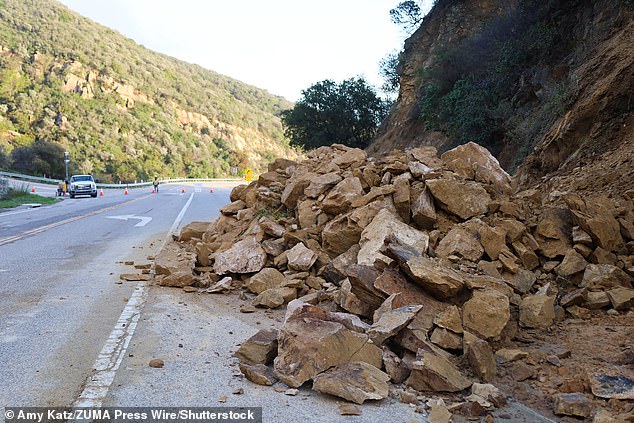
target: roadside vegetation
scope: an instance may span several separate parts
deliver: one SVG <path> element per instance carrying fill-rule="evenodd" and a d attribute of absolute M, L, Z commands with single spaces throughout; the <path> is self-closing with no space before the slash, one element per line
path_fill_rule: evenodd
<path fill-rule="evenodd" d="M 209 70 L 149 50 L 116 32 L 88 20 L 52 0 L 0 0 L 0 167 L 57 178 L 63 177 L 63 151 L 70 152 L 70 172 L 90 173 L 104 182 L 113 182 L 176 176 L 205 177 L 239 175 L 248 167 L 257 172 L 277 156 L 296 156 L 284 136 L 279 114 L 293 105 L 283 98 Z"/>
<path fill-rule="evenodd" d="M 11 187 L 6 179 L 0 177 L 0 209 L 11 208 L 26 204 L 34 203 L 43 204 L 53 204 L 60 200 L 54 198 L 44 197 L 34 194 L 29 191 L 29 185 L 25 183 L 15 187 Z"/>

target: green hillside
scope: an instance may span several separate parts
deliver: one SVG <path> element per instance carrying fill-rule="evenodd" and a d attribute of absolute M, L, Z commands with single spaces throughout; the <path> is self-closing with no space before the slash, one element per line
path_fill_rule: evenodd
<path fill-rule="evenodd" d="M 114 31 L 88 20 L 53 0 L 0 0 L 0 167 L 61 177 L 63 170 L 62 151 L 71 152 L 71 171 L 92 173 L 104 181 L 147 179 L 155 175 L 200 177 L 229 175 L 232 167 L 260 169 L 276 156 L 292 157 L 297 154 L 288 147 L 279 118 L 281 111 L 292 107 L 291 103 L 266 91 L 194 65 L 148 50 Z"/>

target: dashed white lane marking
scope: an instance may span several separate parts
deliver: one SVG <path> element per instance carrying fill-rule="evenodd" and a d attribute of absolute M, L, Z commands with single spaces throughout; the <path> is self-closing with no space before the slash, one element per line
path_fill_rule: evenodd
<path fill-rule="evenodd" d="M 140 282 L 126 305 L 108 339 L 98 356 L 94 365 L 94 373 L 89 377 L 81 394 L 75 402 L 73 407 L 100 407 L 109 391 L 117 371 L 120 366 L 135 330 L 147 297 L 147 286 L 146 282 Z M 182 209 L 169 230 L 159 250 L 162 250 L 182 220 L 186 211 L 192 202 L 194 194 L 192 193 L 189 199 Z"/>

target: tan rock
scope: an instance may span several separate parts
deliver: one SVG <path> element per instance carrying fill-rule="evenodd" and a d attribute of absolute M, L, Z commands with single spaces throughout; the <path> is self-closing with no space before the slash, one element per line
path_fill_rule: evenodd
<path fill-rule="evenodd" d="M 439 263 L 431 259 L 424 257 L 415 257 L 401 265 L 404 271 L 420 286 L 427 292 L 439 299 L 445 299 L 454 297 L 464 288 L 464 280 L 463 275 L 453 270 L 443 266 Z"/>
<path fill-rule="evenodd" d="M 277 339 L 278 331 L 275 329 L 262 329 L 241 344 L 235 355 L 241 362 L 253 365 L 254 364 L 267 364 L 271 363 L 277 354 Z"/>
<path fill-rule="evenodd" d="M 463 345 L 462 336 L 441 327 L 438 327 L 434 329 L 430 338 L 430 341 L 444 349 L 455 350 L 462 349 Z"/>
<path fill-rule="evenodd" d="M 285 276 L 275 268 L 265 268 L 251 277 L 245 286 L 251 293 L 259 294 L 269 289 L 282 287 L 286 281 Z"/>
<path fill-rule="evenodd" d="M 572 218 L 570 210 L 561 208 L 545 208 L 542 212 L 535 233 L 536 238 L 539 243 L 541 254 L 549 258 L 553 258 L 565 255 L 572 246 L 570 234 L 572 230 Z"/>
<path fill-rule="evenodd" d="M 574 244 L 577 244 L 592 245 L 593 243 L 591 236 L 586 232 L 578 226 L 574 226 L 572 230 L 572 240 Z"/>
<path fill-rule="evenodd" d="M 584 271 L 588 263 L 586 261 L 583 256 L 573 249 L 570 249 L 566 254 L 563 260 L 559 266 L 555 269 L 558 275 L 564 277 L 568 277 L 580 272 Z"/>
<path fill-rule="evenodd" d="M 487 289 L 482 291 L 474 291 L 471 299 L 464 304 L 463 309 L 463 325 L 464 329 L 474 333 L 486 339 L 499 337 L 510 318 L 510 303 L 508 297 L 495 290 Z"/>
<path fill-rule="evenodd" d="M 583 305 L 586 308 L 590 310 L 596 310 L 606 308 L 612 304 L 608 295 L 605 291 L 592 291 L 588 292 L 587 291 L 586 300 Z"/>
<path fill-rule="evenodd" d="M 223 215 L 233 215 L 237 214 L 237 212 L 243 209 L 247 208 L 247 207 L 246 203 L 242 200 L 238 200 L 233 202 L 228 205 L 221 208 L 220 211 Z"/>
<path fill-rule="evenodd" d="M 626 288 L 616 288 L 606 292 L 607 295 L 612 305 L 615 310 L 626 310 L 634 307 L 634 289 Z"/>
<path fill-rule="evenodd" d="M 515 274 L 505 273 L 503 275 L 503 279 L 512 287 L 514 291 L 520 294 L 526 294 L 531 290 L 537 279 L 534 273 L 530 271 L 523 269 L 518 269 Z"/>
<path fill-rule="evenodd" d="M 275 309 L 297 298 L 297 289 L 290 287 L 281 287 L 277 288 L 271 288 L 262 292 L 252 300 L 252 305 Z"/>
<path fill-rule="evenodd" d="M 444 209 L 453 214 L 465 220 L 474 216 L 486 214 L 486 213 L 491 202 L 491 198 L 484 188 L 478 183 L 474 182 L 463 182 L 446 179 L 433 179 L 425 181 L 435 199 L 436 198 Z"/>
<path fill-rule="evenodd" d="M 300 174 L 294 174 L 294 176 L 288 180 L 281 197 L 281 201 L 287 209 L 291 210 L 295 208 L 299 199 L 304 195 L 305 188 L 309 186 L 310 182 L 317 177 L 317 174 L 311 173 L 302 173 Z"/>
<path fill-rule="evenodd" d="M 203 235 L 207 230 L 211 224 L 208 222 L 203 222 L 195 221 L 188 224 L 183 227 L 179 236 L 179 240 L 182 241 L 187 242 L 194 238 L 201 239 Z"/>
<path fill-rule="evenodd" d="M 523 298 L 519 308 L 519 322 L 521 326 L 531 328 L 545 328 L 549 327 L 553 324 L 555 316 L 554 302 L 555 298 L 553 297 L 542 295 L 531 295 Z"/>
<path fill-rule="evenodd" d="M 440 356 L 430 353 L 425 352 L 414 362 L 410 377 L 407 379 L 406 384 L 417 390 L 424 391 L 454 392 L 458 392 L 471 386 L 471 381 L 464 377 L 455 365 Z"/>
<path fill-rule="evenodd" d="M 593 408 L 592 402 L 582 393 L 561 393 L 554 396 L 554 413 L 557 415 L 562 415 L 580 417 L 584 418 L 589 416 L 592 412 Z"/>
<path fill-rule="evenodd" d="M 433 228 L 437 220 L 437 215 L 431 191 L 424 184 L 421 190 L 417 190 L 420 192 L 413 197 L 410 206 L 412 219 L 417 226 L 423 229 L 429 229 Z"/>
<path fill-rule="evenodd" d="M 184 272 L 188 272 L 191 274 L 195 265 L 195 257 L 192 255 L 183 255 L 177 245 L 173 243 L 168 243 L 155 258 L 155 275 L 169 275 L 180 271 Z"/>
<path fill-rule="evenodd" d="M 340 307 L 349 312 L 360 316 L 369 317 L 373 316 L 373 307 L 360 300 L 353 292 L 351 284 L 348 277 L 341 282 L 338 299 L 338 303 Z"/>
<path fill-rule="evenodd" d="M 163 277 L 158 280 L 157 284 L 161 286 L 176 287 L 181 287 L 191 286 L 195 281 L 191 271 L 180 271 L 169 274 Z"/>
<path fill-rule="evenodd" d="M 508 363 L 520 360 L 528 357 L 528 352 L 520 349 L 512 348 L 503 348 L 495 351 L 495 356 L 503 363 Z"/>
<path fill-rule="evenodd" d="M 319 215 L 320 211 L 316 206 L 316 201 L 307 200 L 298 202 L 297 206 L 297 210 L 298 220 L 300 228 L 304 229 L 308 229 L 312 228 L 317 225 Z"/>
<path fill-rule="evenodd" d="M 360 180 L 356 177 L 348 177 L 337 184 L 326 196 L 322 203 L 322 209 L 327 213 L 334 215 L 347 212 L 350 208 L 351 203 L 357 198 L 361 197 L 364 193 Z"/>
<path fill-rule="evenodd" d="M 477 262 L 482 257 L 484 250 L 480 242 L 476 237 L 476 234 L 466 229 L 459 226 L 454 226 L 449 232 L 440 242 L 435 251 L 438 257 L 446 258 L 452 255 L 460 257 L 473 262 Z"/>
<path fill-rule="evenodd" d="M 511 244 L 514 251 L 524 267 L 529 270 L 533 270 L 540 265 L 540 261 L 537 255 L 529 248 L 521 242 L 517 241 Z"/>
<path fill-rule="evenodd" d="M 260 271 L 265 265 L 267 254 L 254 237 L 248 237 L 236 243 L 229 249 L 221 253 L 216 254 L 214 266 L 215 273 L 222 275 L 228 273 L 254 273 Z"/>
<path fill-rule="evenodd" d="M 411 204 L 410 195 L 410 182 L 405 178 L 396 178 L 393 183 L 394 188 L 395 190 L 393 194 L 393 201 L 397 211 L 398 215 L 404 223 L 410 223 L 410 208 Z"/>
<path fill-rule="evenodd" d="M 462 334 L 463 332 L 462 319 L 460 313 L 460 311 L 457 306 L 453 305 L 448 307 L 444 310 L 437 314 L 433 321 L 435 325 L 449 330 L 457 334 Z"/>
<path fill-rule="evenodd" d="M 367 400 L 379 400 L 387 397 L 389 392 L 388 387 L 389 375 L 367 363 L 358 361 L 340 364 L 316 376 L 313 382 L 313 390 L 332 395 L 360 404 Z"/>
<path fill-rule="evenodd" d="M 371 307 L 372 311 L 373 310 L 381 306 L 387 296 L 381 291 L 375 288 L 374 284 L 380 273 L 373 267 L 353 264 L 346 271 L 351 284 L 351 291 L 362 301 Z"/>
<path fill-rule="evenodd" d="M 322 175 L 320 175 L 311 180 L 309 185 L 305 188 L 304 193 L 307 197 L 312 198 L 318 198 L 322 194 L 339 183 L 342 179 L 340 175 L 336 173 L 329 173 Z"/>
<path fill-rule="evenodd" d="M 410 282 L 398 271 L 387 267 L 376 279 L 373 286 L 380 291 L 390 296 L 395 295 L 393 303 L 395 308 L 401 307 L 407 305 L 411 305 L 426 304 L 433 299 L 418 286 Z"/>
<path fill-rule="evenodd" d="M 634 220 L 627 220 L 623 218 L 619 218 L 618 221 L 620 226 L 620 230 L 621 234 L 625 241 L 626 240 L 634 240 Z"/>
<path fill-rule="evenodd" d="M 278 238 L 283 237 L 286 231 L 285 227 L 268 217 L 263 217 L 258 222 L 263 231 L 267 234 L 273 237 Z"/>
<path fill-rule="evenodd" d="M 428 418 L 430 423 L 451 423 L 452 414 L 449 410 L 445 403 L 443 399 L 431 399 L 430 402 L 430 409 Z"/>
<path fill-rule="evenodd" d="M 589 259 L 593 264 L 604 264 L 615 265 L 617 261 L 617 258 L 615 254 L 604 249 L 600 247 L 596 247 L 596 249 L 590 254 Z"/>
<path fill-rule="evenodd" d="M 488 225 L 484 225 L 479 228 L 478 233 L 480 237 L 480 242 L 489 258 L 492 260 L 497 260 L 502 249 L 506 244 L 506 236 L 507 232 L 504 228 L 498 227 L 489 227 Z"/>
<path fill-rule="evenodd" d="M 393 336 L 411 321 L 422 307 L 420 304 L 416 306 L 405 306 L 383 313 L 377 321 L 373 323 L 367 332 L 374 344 L 381 345 L 389 338 Z"/>
<path fill-rule="evenodd" d="M 446 152 L 441 155 L 442 163 L 447 167 L 456 173 L 468 179 L 474 180 L 491 186 L 497 194 L 506 194 L 510 192 L 511 188 L 511 178 L 499 164 L 498 160 L 485 148 L 473 142 L 469 142 Z"/>
<path fill-rule="evenodd" d="M 210 254 L 211 252 L 208 243 L 198 242 L 195 247 L 196 251 L 196 260 L 199 265 L 203 267 L 207 267 L 211 265 Z"/>
<path fill-rule="evenodd" d="M 402 383 L 410 374 L 411 370 L 407 367 L 406 363 L 387 347 L 383 347 L 383 355 L 382 355 L 385 372 L 389 375 L 390 379 L 393 383 Z"/>
<path fill-rule="evenodd" d="M 351 148 L 344 153 L 336 156 L 333 161 L 334 164 L 342 168 L 346 168 L 354 164 L 361 163 L 368 157 L 364 150 L 357 148 Z"/>
<path fill-rule="evenodd" d="M 240 363 L 239 367 L 241 372 L 243 373 L 248 380 L 259 385 L 270 386 L 276 383 L 277 379 L 274 374 L 273 369 L 263 364 L 250 365 L 244 363 Z"/>
<path fill-rule="evenodd" d="M 494 353 L 489 343 L 465 331 L 463 339 L 463 349 L 469 363 L 473 371 L 480 380 L 487 382 L 492 380 L 495 378 L 497 370 L 497 366 Z"/>
<path fill-rule="evenodd" d="M 322 246 L 326 252 L 332 256 L 336 256 L 345 253 L 353 246 L 358 244 L 363 230 L 355 221 L 351 219 L 351 214 L 345 214 L 339 216 L 327 223 L 322 232 Z"/>
<path fill-rule="evenodd" d="M 143 273 L 139 273 L 135 274 L 120 274 L 119 278 L 122 280 L 127 281 L 148 281 L 152 279 L 152 275 L 151 274 Z"/>
<path fill-rule="evenodd" d="M 297 243 L 292 249 L 287 252 L 288 264 L 287 264 L 289 269 L 299 271 L 306 271 L 310 269 L 318 258 L 318 256 L 315 252 L 308 248 L 302 243 Z"/>
<path fill-rule="evenodd" d="M 618 267 L 606 264 L 588 264 L 585 270 L 581 286 L 586 288 L 591 291 L 611 289 L 622 287 L 625 288 L 632 288 L 632 282 L 634 279 Z"/>
<path fill-rule="evenodd" d="M 382 354 L 380 348 L 369 341 L 368 335 L 347 328 L 340 322 L 325 320 L 311 316 L 311 314 L 300 312 L 287 319 L 280 331 L 278 338 L 278 355 L 274 362 L 276 373 L 282 381 L 291 387 L 297 388 L 307 381 L 331 367 L 351 361 L 363 361 L 377 368 L 381 367 Z"/>
<path fill-rule="evenodd" d="M 615 211 L 612 202 L 606 197 L 599 196 L 594 198 L 582 200 L 585 205 L 569 203 L 569 207 L 571 207 L 575 223 L 591 236 L 594 242 L 600 247 L 608 251 L 615 251 L 622 247 L 624 243 L 621 235 L 620 226 L 615 217 Z"/>
<path fill-rule="evenodd" d="M 423 232 L 419 231 L 404 223 L 388 210 L 384 209 L 378 212 L 370 224 L 363 231 L 359 243 L 361 247 L 357 257 L 358 264 L 372 266 L 378 260 L 386 264 L 390 264 L 393 260 L 381 253 L 386 239 L 389 235 L 401 244 L 413 247 L 422 254 L 426 253 L 429 242 L 429 236 Z"/>
<path fill-rule="evenodd" d="M 277 239 L 269 239 L 262 241 L 261 245 L 265 252 L 270 255 L 274 257 L 278 256 L 283 253 L 286 249 L 286 241 L 281 238 Z"/>

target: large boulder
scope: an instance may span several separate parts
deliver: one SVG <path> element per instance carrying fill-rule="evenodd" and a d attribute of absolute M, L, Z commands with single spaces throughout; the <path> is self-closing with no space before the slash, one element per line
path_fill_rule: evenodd
<path fill-rule="evenodd" d="M 389 235 L 401 244 L 413 247 L 422 254 L 426 253 L 429 242 L 429 236 L 423 232 L 419 231 L 404 223 L 397 217 L 388 210 L 384 209 L 377 214 L 369 225 L 363 231 L 359 243 L 361 248 L 358 254 L 358 264 L 372 266 L 378 260 L 389 265 L 393 260 L 381 253 L 386 239 Z"/>
<path fill-rule="evenodd" d="M 581 286 L 591 291 L 606 290 L 622 287 L 623 288 L 632 288 L 632 282 L 634 278 L 619 268 L 615 266 L 607 264 L 588 264 L 584 272 Z"/>
<path fill-rule="evenodd" d="M 382 353 L 380 348 L 370 342 L 368 335 L 356 331 L 346 326 L 344 322 L 321 309 L 317 307 L 292 311 L 280 330 L 278 338 L 278 355 L 274 362 L 275 371 L 279 379 L 291 387 L 297 388 L 307 381 L 330 368 L 344 363 L 356 361 L 363 361 L 377 368 L 381 368 Z"/>
<path fill-rule="evenodd" d="M 490 185 L 497 194 L 505 194 L 510 192 L 511 188 L 511 178 L 499 164 L 498 160 L 485 148 L 473 142 L 468 143 L 457 147 L 442 154 L 441 159 L 443 164 L 454 172 L 468 179 Z"/>
<path fill-rule="evenodd" d="M 477 236 L 477 232 L 470 231 L 463 227 L 455 225 L 439 243 L 435 251 L 437 256 L 442 258 L 446 258 L 452 255 L 456 255 L 472 262 L 477 262 L 481 258 L 484 253 L 484 249 Z"/>
<path fill-rule="evenodd" d="M 326 196 L 322 203 L 322 209 L 327 213 L 334 215 L 347 212 L 350 208 L 351 202 L 360 197 L 364 194 L 360 179 L 356 177 L 347 177 L 336 185 Z"/>
<path fill-rule="evenodd" d="M 235 355 L 240 361 L 251 365 L 260 364 L 264 364 L 265 365 L 271 363 L 277 354 L 277 339 L 278 331 L 275 329 L 262 329 L 240 345 L 239 349 L 236 351 Z"/>
<path fill-rule="evenodd" d="M 474 291 L 471 299 L 464 304 L 463 309 L 463 327 L 485 339 L 495 338 L 500 335 L 510 319 L 510 302 L 507 296 L 493 289 L 486 289 L 481 291 L 479 290 Z"/>
<path fill-rule="evenodd" d="M 329 173 L 315 177 L 304 191 L 305 195 L 310 198 L 316 198 L 340 182 L 342 178 L 339 174 L 332 172 L 334 173 Z"/>
<path fill-rule="evenodd" d="M 522 299 L 519 309 L 519 322 L 521 326 L 531 328 L 545 328 L 549 327 L 553 324 L 555 317 L 554 301 L 556 297 L 552 297 L 544 295 L 531 295 Z"/>
<path fill-rule="evenodd" d="M 269 289 L 282 287 L 286 281 L 286 277 L 275 268 L 265 268 L 251 277 L 245 286 L 251 293 L 259 294 Z"/>
<path fill-rule="evenodd" d="M 259 272 L 265 265 L 267 256 L 266 252 L 254 237 L 248 237 L 237 242 L 229 249 L 215 255 L 214 272 L 219 275 L 230 273 L 252 273 Z"/>
<path fill-rule="evenodd" d="M 401 264 L 402 268 L 409 277 L 426 291 L 441 300 L 455 297 L 465 286 L 464 278 L 462 274 L 447 267 L 432 259 L 425 257 L 414 257 Z"/>
<path fill-rule="evenodd" d="M 474 216 L 486 214 L 492 201 L 491 197 L 479 183 L 473 182 L 469 182 L 447 179 L 429 179 L 426 183 L 435 199 L 439 202 L 442 208 L 464 220 L 466 220 Z"/>
<path fill-rule="evenodd" d="M 300 242 L 287 252 L 288 264 L 288 268 L 292 270 L 301 271 L 306 271 L 310 269 L 317 259 L 318 255 L 312 250 L 308 248 L 302 243 Z"/>

